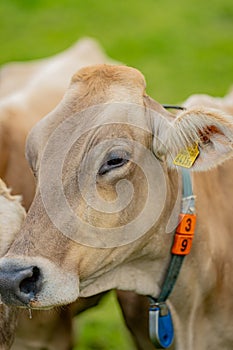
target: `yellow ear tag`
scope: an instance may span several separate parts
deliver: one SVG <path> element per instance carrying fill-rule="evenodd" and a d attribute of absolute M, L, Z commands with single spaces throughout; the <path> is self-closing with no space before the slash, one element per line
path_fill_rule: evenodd
<path fill-rule="evenodd" d="M 196 142 L 194 145 L 183 150 L 178 153 L 173 162 L 175 165 L 180 166 L 187 168 L 191 168 L 199 154 L 198 144 Z"/>

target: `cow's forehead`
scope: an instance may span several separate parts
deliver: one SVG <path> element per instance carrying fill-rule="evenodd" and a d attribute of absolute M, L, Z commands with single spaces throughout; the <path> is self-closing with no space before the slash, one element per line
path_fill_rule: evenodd
<path fill-rule="evenodd" d="M 61 140 L 68 140 L 73 135 L 76 141 L 82 135 L 86 134 L 86 136 L 91 135 L 90 131 L 100 129 L 106 125 L 110 126 L 118 124 L 122 131 L 130 126 L 133 127 L 146 128 L 149 132 L 147 125 L 148 124 L 144 115 L 145 113 L 145 107 L 139 104 L 122 102 L 110 102 L 93 106 L 65 117 L 55 111 L 50 115 L 49 115 L 36 125 L 29 134 L 27 142 L 27 152 L 29 157 L 34 157 L 43 149 L 50 139 L 52 139 L 57 142 Z M 59 138 L 54 136 L 59 134 Z"/>
<path fill-rule="evenodd" d="M 145 89 L 146 84 L 144 77 L 141 72 L 134 68 L 123 66 L 118 66 L 102 64 L 81 68 L 76 74 L 73 75 L 71 83 L 80 83 L 84 84 L 90 93 L 96 93 L 99 89 L 103 90 L 110 86 L 115 84 L 127 86 L 133 88 L 138 88 Z"/>
<path fill-rule="evenodd" d="M 152 134 L 143 116 L 144 112 L 143 106 L 125 104 L 121 105 L 114 104 L 96 106 L 71 117 L 59 125 L 47 139 L 43 149 L 37 150 L 39 152 L 38 167 L 40 167 L 44 161 L 54 162 L 54 157 L 59 151 L 59 163 L 68 158 L 69 162 L 73 162 L 75 157 L 75 163 L 79 162 L 93 148 L 96 152 L 96 157 L 101 158 L 103 154 L 115 147 L 127 148 L 126 145 L 132 150 L 133 146 L 133 139 L 136 143 L 140 142 L 148 146 L 152 137 L 147 137 L 148 133 Z M 33 162 L 36 156 L 34 153 L 31 160 Z"/>
<path fill-rule="evenodd" d="M 69 88 L 63 99 L 56 109 L 49 114 L 34 127 L 29 135 L 27 144 L 26 153 L 29 163 L 35 162 L 41 154 L 50 137 L 57 129 L 62 128 L 62 139 L 69 139 L 75 129 L 80 135 L 91 129 L 101 125 L 112 123 L 123 123 L 138 126 L 144 128 L 148 124 L 144 117 L 145 111 L 145 101 L 146 97 L 145 90 L 146 85 L 143 75 L 135 69 L 123 66 L 98 65 L 84 68 L 77 72 L 73 77 Z M 160 112 L 161 106 L 157 103 L 156 108 Z"/>

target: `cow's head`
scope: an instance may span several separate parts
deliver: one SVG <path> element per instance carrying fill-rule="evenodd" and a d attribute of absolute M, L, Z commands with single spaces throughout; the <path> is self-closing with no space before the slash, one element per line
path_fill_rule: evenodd
<path fill-rule="evenodd" d="M 87 296 L 113 288 L 119 288 L 156 296 L 159 291 L 159 285 L 167 265 L 174 229 L 177 222 L 180 203 L 180 183 L 178 173 L 172 162 L 173 158 L 188 146 L 198 143 L 200 153 L 194 165 L 194 169 L 203 169 L 210 167 L 232 155 L 232 140 L 233 136 L 232 119 L 217 112 L 194 109 L 181 112 L 176 118 L 145 94 L 145 78 L 136 70 L 129 67 L 100 65 L 82 69 L 73 78 L 69 89 L 60 105 L 51 113 L 35 126 L 29 136 L 27 144 L 27 157 L 37 181 L 37 191 L 25 223 L 7 254 L 0 262 L 0 278 L 1 292 L 4 302 L 20 306 L 47 307 L 72 302 L 80 296 Z"/>

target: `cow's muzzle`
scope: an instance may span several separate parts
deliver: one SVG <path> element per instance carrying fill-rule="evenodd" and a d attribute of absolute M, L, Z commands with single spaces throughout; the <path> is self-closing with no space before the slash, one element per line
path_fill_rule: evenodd
<path fill-rule="evenodd" d="M 41 256 L 23 256 L 6 254 L 7 255 L 0 259 L 0 295 L 4 304 L 15 306 L 21 306 L 31 308 L 42 309 L 71 303 L 79 298 L 79 279 L 75 269 L 73 273 L 64 269 L 59 265 L 55 264 L 50 260 Z"/>
<path fill-rule="evenodd" d="M 18 306 L 30 306 L 30 303 L 36 300 L 36 294 L 40 291 L 41 287 L 42 281 L 40 270 L 38 267 L 34 266 L 25 267 L 21 268 L 13 266 L 11 267 L 8 263 L 5 267 L 1 265 L 0 274 L 0 293 L 2 301 L 7 304 Z"/>

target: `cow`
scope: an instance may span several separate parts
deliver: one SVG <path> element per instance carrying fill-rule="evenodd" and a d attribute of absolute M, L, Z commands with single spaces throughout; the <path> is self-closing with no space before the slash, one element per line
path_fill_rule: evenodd
<path fill-rule="evenodd" d="M 32 173 L 29 168 L 24 156 L 25 139 L 30 129 L 37 121 L 60 101 L 65 91 L 72 73 L 78 68 L 90 63 L 105 62 L 116 64 L 117 62 L 107 57 L 95 40 L 87 38 L 80 40 L 68 50 L 49 58 L 28 62 L 9 63 L 0 69 L 0 94 L 2 98 L 0 102 L 0 175 L 12 188 L 14 193 L 19 193 L 23 195 L 23 204 L 27 210 L 33 198 L 35 185 Z M 60 349 L 66 349 L 71 347 L 73 342 L 72 333 L 72 317 L 90 307 L 97 305 L 103 294 L 80 300 L 76 303 L 66 308 L 58 309 L 54 312 L 33 312 L 33 320 L 29 319 L 28 314 L 21 311 L 15 339 L 12 349 L 18 350 L 32 347 L 36 349 L 45 348 L 56 349 L 58 345 Z M 142 298 L 137 296 L 132 293 L 118 292 L 118 298 L 125 316 L 126 323 L 134 336 L 137 348 L 141 350 L 141 336 L 138 337 L 138 324 L 135 320 L 136 313 Z M 54 328 L 60 332 L 54 332 Z"/>
<path fill-rule="evenodd" d="M 0 178 L 0 256 L 4 255 L 8 249 L 16 233 L 19 229 L 26 215 L 25 211 L 21 204 L 21 196 L 12 196 L 9 190 Z M 14 334 L 17 322 L 17 317 L 18 313 L 15 308 L 10 308 L 3 304 L 0 304 L 0 347 L 2 350 L 6 350 L 10 349 L 14 339 Z"/>
<path fill-rule="evenodd" d="M 26 155 L 37 182 L 36 194 L 24 224 L 6 255 L 0 261 L 0 289 L 3 301 L 10 305 L 41 309 L 70 303 L 81 297 L 87 297 L 114 288 L 133 291 L 146 296 L 158 298 L 171 257 L 170 251 L 181 205 L 181 182 L 180 171 L 172 161 L 188 148 L 198 149 L 199 154 L 192 163 L 192 174 L 193 190 L 197 200 L 198 223 L 191 253 L 187 256 L 169 301 L 174 323 L 175 337 L 173 348 L 189 350 L 215 348 L 232 349 L 233 339 L 231 323 L 233 307 L 232 298 L 232 270 L 233 258 L 229 251 L 233 240 L 231 233 L 232 189 L 232 163 L 233 117 L 215 109 L 194 107 L 180 112 L 176 118 L 146 94 L 144 76 L 134 68 L 122 66 L 97 65 L 81 69 L 73 76 L 70 86 L 60 104 L 34 127 L 28 137 Z"/>
<path fill-rule="evenodd" d="M 24 208 L 28 209 L 33 198 L 35 186 L 33 176 L 25 160 L 24 153 L 26 136 L 33 125 L 54 107 L 61 99 L 69 83 L 70 77 L 76 69 L 90 63 L 105 62 L 116 64 L 115 60 L 109 59 L 95 40 L 88 38 L 82 38 L 71 47 L 63 52 L 48 58 L 27 62 L 15 62 L 4 65 L 0 71 L 0 169 L 0 175 L 13 189 L 13 193 L 20 193 L 23 197 Z M 101 296 L 80 300 L 77 307 L 76 303 L 70 307 L 44 313 L 34 312 L 32 320 L 28 318 L 28 313 L 20 312 L 20 318 L 16 333 L 16 337 L 12 348 L 18 350 L 32 347 L 36 349 L 44 348 L 57 349 L 58 345 L 60 349 L 66 349 L 71 347 L 73 342 L 72 331 L 72 318 L 77 313 L 87 308 L 97 304 Z M 13 339 L 13 328 L 7 326 L 9 338 Z M 2 323 L 1 331 L 4 332 Z"/>

